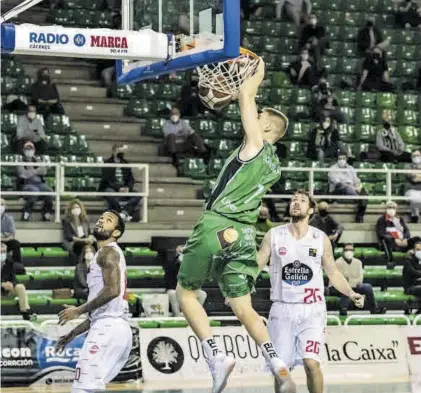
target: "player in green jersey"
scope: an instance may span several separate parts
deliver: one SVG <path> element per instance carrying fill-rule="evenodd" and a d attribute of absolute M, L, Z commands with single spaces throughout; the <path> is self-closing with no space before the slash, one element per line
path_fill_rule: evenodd
<path fill-rule="evenodd" d="M 281 388 L 281 392 L 290 393 L 295 392 L 295 386 L 283 361 L 278 357 L 270 339 L 267 329 L 262 320 L 252 307 L 251 296 L 259 270 L 256 260 L 255 225 L 264 193 L 280 178 L 280 164 L 273 145 L 277 141 L 285 134 L 289 121 L 284 114 L 270 107 L 258 115 L 255 99 L 258 89 L 264 78 L 264 63 L 261 59 L 254 76 L 244 82 L 240 89 L 239 100 L 242 122 L 245 135 L 243 143 L 230 156 L 221 171 L 201 218 L 195 228 L 183 251 L 180 271 L 178 276 L 177 297 L 181 308 L 189 324 L 202 343 L 213 378 L 213 393 L 220 393 L 226 385 L 228 377 L 235 365 L 235 359 L 220 352 L 213 338 L 207 315 L 204 309 L 197 300 L 196 291 L 200 289 L 206 279 L 213 279 L 218 282 L 223 296 L 227 298 L 234 313 L 243 324 L 252 338 L 259 344 L 265 358 Z"/>

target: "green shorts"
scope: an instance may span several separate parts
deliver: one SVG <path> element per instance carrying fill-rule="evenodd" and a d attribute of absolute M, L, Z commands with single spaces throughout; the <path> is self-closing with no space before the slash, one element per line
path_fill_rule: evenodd
<path fill-rule="evenodd" d="M 217 281 L 224 297 L 234 298 L 243 296 L 253 291 L 255 281 L 259 272 L 256 256 L 256 244 L 255 239 L 256 231 L 253 225 L 236 222 L 212 212 L 206 211 L 197 224 L 183 251 L 178 279 L 181 286 L 186 289 L 195 290 L 200 289 L 206 280 Z"/>

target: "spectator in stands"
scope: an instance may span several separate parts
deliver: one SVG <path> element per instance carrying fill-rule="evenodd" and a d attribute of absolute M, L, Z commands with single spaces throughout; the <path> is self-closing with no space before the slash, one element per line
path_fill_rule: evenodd
<path fill-rule="evenodd" d="M 7 248 L 5 244 L 1 243 L 1 292 L 2 296 L 10 296 L 17 297 L 19 305 L 19 310 L 24 320 L 30 320 L 32 315 L 29 304 L 25 286 L 21 283 L 17 284 L 16 273 L 14 269 L 14 265 L 13 260 L 8 259 Z"/>
<path fill-rule="evenodd" d="M 299 43 L 299 49 L 305 48 L 308 49 L 314 60 L 317 70 L 322 70 L 321 58 L 327 48 L 329 48 L 329 42 L 328 38 L 326 34 L 326 28 L 318 23 L 317 17 L 314 13 L 310 15 L 309 21 L 303 29 L 300 36 Z"/>
<path fill-rule="evenodd" d="M 194 76 L 190 73 L 181 91 L 180 110 L 181 116 L 194 117 L 198 116 L 200 112 L 202 114 L 205 108 L 201 100 L 198 95 L 198 81 L 197 76 Z"/>
<path fill-rule="evenodd" d="M 398 131 L 395 127 L 393 127 L 387 114 L 385 112 L 383 115 L 383 128 L 377 132 L 376 141 L 376 146 L 380 154 L 380 158 L 382 162 L 411 162 L 411 154 L 405 151 L 405 144 Z"/>
<path fill-rule="evenodd" d="M 104 197 L 108 204 L 108 208 L 118 211 L 124 220 L 128 223 L 136 216 L 138 222 L 138 219 L 140 207 L 139 207 L 141 199 L 139 196 L 133 196 L 127 195 L 128 193 L 135 192 L 134 185 L 135 181 L 131 167 L 104 167 L 102 170 L 102 178 L 99 187 L 99 191 L 104 192 L 119 192 L 126 195 L 120 197 L 110 196 Z M 123 157 L 128 147 L 126 144 L 114 144 L 112 148 L 112 154 L 110 158 L 104 161 L 104 163 L 119 163 L 126 164 L 130 163 Z"/>
<path fill-rule="evenodd" d="M 338 99 L 336 95 L 335 96 L 333 90 L 330 86 L 329 83 L 325 77 L 321 77 L 319 80 L 319 83 L 312 88 L 312 100 L 313 116 L 314 120 L 319 121 L 322 117 L 329 116 L 333 119 L 340 123 L 347 123 L 347 119 L 345 114 L 340 110 L 340 104 Z"/>
<path fill-rule="evenodd" d="M 364 56 L 368 52 L 372 51 L 376 46 L 382 50 L 384 50 L 389 44 L 388 40 L 384 40 L 382 32 L 375 25 L 375 19 L 372 17 L 367 17 L 366 25 L 359 30 L 357 36 L 357 47 L 359 55 Z"/>
<path fill-rule="evenodd" d="M 87 282 L 87 276 L 89 269 L 90 264 L 96 252 L 95 248 L 91 245 L 87 245 L 83 247 L 83 248 L 79 256 L 78 262 L 75 268 L 75 275 L 73 285 L 74 292 L 73 297 L 77 299 L 82 299 L 86 300 L 88 298 L 89 290 Z"/>
<path fill-rule="evenodd" d="M 259 248 L 264 236 L 270 229 L 274 227 L 274 224 L 270 221 L 270 217 L 268 205 L 264 202 L 262 202 L 262 203 L 257 221 L 255 225 L 256 231 L 256 243 Z"/>
<path fill-rule="evenodd" d="M 335 248 L 339 242 L 339 240 L 342 234 L 344 229 L 343 225 L 337 222 L 329 213 L 329 206 L 327 202 L 321 201 L 318 205 L 318 210 L 316 214 L 314 214 L 310 221 L 310 225 L 319 229 L 325 233 L 329 238 L 332 244 L 332 247 Z"/>
<path fill-rule="evenodd" d="M 318 126 L 313 129 L 310 135 L 310 138 L 308 150 L 309 157 L 314 160 L 318 160 L 323 165 L 325 158 L 336 158 L 339 146 L 339 133 L 336 127 L 336 123 L 328 116 L 321 120 Z"/>
<path fill-rule="evenodd" d="M 388 201 L 386 205 L 386 210 L 385 214 L 379 217 L 376 224 L 376 233 L 380 249 L 384 250 L 387 258 L 388 268 L 393 269 L 394 265 L 393 260 L 393 251 L 400 251 L 404 252 L 407 251 L 408 245 L 408 241 L 410 238 L 410 231 L 403 218 L 396 214 L 397 208 L 397 204 L 392 201 Z"/>
<path fill-rule="evenodd" d="M 6 98 L 6 103 L 2 105 L 2 109 L 9 112 L 14 113 L 24 113 L 27 109 L 28 101 L 26 96 L 18 96 L 14 94 L 9 94 Z"/>
<path fill-rule="evenodd" d="M 44 130 L 43 123 L 37 116 L 36 106 L 34 104 L 30 103 L 27 108 L 27 111 L 25 115 L 19 116 L 18 121 L 16 132 L 16 143 L 15 152 L 20 153 L 25 142 L 30 140 L 34 145 L 38 153 L 43 154 L 46 149 L 46 144 L 45 140 L 46 136 Z"/>
<path fill-rule="evenodd" d="M 411 173 L 406 176 L 405 189 L 405 196 L 410 197 L 411 221 L 413 223 L 417 223 L 419 219 L 421 208 L 421 173 L 417 174 Z M 414 150 L 411 155 L 412 163 L 406 166 L 407 169 L 416 170 L 421 170 L 421 150 Z"/>
<path fill-rule="evenodd" d="M 187 120 L 181 119 L 180 110 L 177 106 L 173 106 L 171 110 L 170 117 L 163 125 L 163 134 L 165 139 L 164 143 L 167 151 L 172 157 L 172 161 L 174 166 L 178 167 L 179 164 L 180 154 L 191 154 L 196 153 L 204 158 L 207 158 L 208 150 L 201 136 L 196 133 L 191 127 Z"/>
<path fill-rule="evenodd" d="M 410 253 L 404 264 L 403 271 L 403 285 L 405 294 L 410 295 L 417 296 L 421 302 L 421 238 L 417 237 L 418 238 L 414 238 L 413 245 L 413 252 Z M 421 313 L 421 309 L 417 310 L 417 314 Z"/>
<path fill-rule="evenodd" d="M 177 277 L 180 266 L 182 262 L 182 256 L 183 246 L 179 245 L 175 251 L 175 258 L 171 261 L 165 261 L 163 267 L 165 272 L 164 276 L 165 284 L 171 307 L 172 312 L 174 317 L 179 317 L 182 315 L 179 304 L 176 297 Z M 206 300 L 207 296 L 206 292 L 200 289 L 195 291 L 198 300 L 202 306 Z"/>
<path fill-rule="evenodd" d="M 32 166 L 17 166 L 17 172 L 18 178 L 22 191 L 29 192 L 53 192 L 53 190 L 45 183 L 44 178 L 47 172 L 47 166 Z M 44 202 L 43 207 L 43 221 L 49 221 L 51 217 L 53 206 L 53 198 L 51 195 L 43 196 L 37 196 L 35 193 L 34 196 L 24 196 L 25 202 L 22 215 L 22 221 L 28 221 L 32 212 L 34 204 L 38 198 Z M 36 151 L 35 146 L 31 141 L 26 141 L 23 147 L 23 162 L 38 162 L 34 156 Z"/>
<path fill-rule="evenodd" d="M 284 12 L 289 20 L 293 21 L 298 27 L 302 20 L 307 21 L 312 10 L 312 5 L 310 0 L 276 0 L 276 19 L 281 20 Z"/>
<path fill-rule="evenodd" d="M 40 69 L 37 73 L 37 78 L 36 82 L 32 85 L 31 90 L 31 97 L 37 109 L 37 112 L 42 114 L 46 119 L 50 113 L 57 114 L 64 114 L 63 106 L 62 106 L 57 88 L 55 84 L 51 80 L 49 69 L 45 67 Z"/>
<path fill-rule="evenodd" d="M 329 185 L 329 192 L 336 195 L 363 196 L 367 195 L 366 190 L 361 185 L 361 180 L 359 179 L 355 170 L 351 165 L 347 163 L 347 154 L 344 152 L 339 152 L 337 163 L 331 166 L 328 173 Z M 364 217 L 367 205 L 367 200 L 359 200 L 356 215 L 356 222 L 361 223 L 364 221 Z"/>
<path fill-rule="evenodd" d="M 364 308 L 369 310 L 373 314 L 383 314 L 387 311 L 385 307 L 379 307 L 375 299 L 373 289 L 371 285 L 367 283 L 363 283 L 364 274 L 363 267 L 361 260 L 354 258 L 354 246 L 350 242 L 344 245 L 343 256 L 337 259 L 336 262 L 337 267 L 342 274 L 347 280 L 349 284 L 355 292 L 365 296 L 365 301 Z M 346 316 L 351 300 L 339 292 L 329 283 L 329 294 L 332 296 L 341 296 L 340 307 L 340 315 Z"/>
<path fill-rule="evenodd" d="M 6 213 L 6 202 L 2 197 L 0 201 L 1 227 L 1 242 L 7 247 L 7 251 L 11 253 L 13 261 L 21 263 L 22 262 L 21 257 L 20 246 L 21 246 L 19 241 L 15 239 L 15 225 L 13 216 Z"/>
<path fill-rule="evenodd" d="M 302 49 L 297 59 L 289 65 L 289 72 L 292 83 L 302 86 L 312 87 L 317 81 L 316 76 L 316 69 L 312 61 L 309 56 L 309 51 L 306 49 Z"/>
<path fill-rule="evenodd" d="M 405 0 L 397 5 L 398 9 L 395 15 L 395 20 L 396 24 L 403 28 L 417 27 L 421 25 L 421 6 L 415 1 L 409 0 Z"/>
<path fill-rule="evenodd" d="M 259 17 L 261 14 L 263 10 L 262 6 L 258 4 L 250 4 L 250 0 L 241 0 L 241 14 L 243 19 L 245 20 L 249 20 L 251 16 L 255 17 Z"/>
<path fill-rule="evenodd" d="M 392 91 L 395 89 L 393 84 L 390 81 L 387 62 L 386 61 L 383 50 L 376 46 L 371 52 L 367 53 L 366 57 L 362 65 L 362 71 L 357 88 L 358 90 L 373 91 Z"/>
<path fill-rule="evenodd" d="M 86 211 L 85 206 L 77 199 L 70 201 L 66 208 L 65 215 L 62 221 L 62 225 L 63 247 L 69 252 L 69 256 L 74 263 L 77 262 L 82 251 L 87 246 L 91 246 L 95 244 L 95 239 L 91 232 L 89 220 Z"/>

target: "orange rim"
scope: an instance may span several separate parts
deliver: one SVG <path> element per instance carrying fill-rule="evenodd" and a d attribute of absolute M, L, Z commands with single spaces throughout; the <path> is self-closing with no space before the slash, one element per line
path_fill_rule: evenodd
<path fill-rule="evenodd" d="M 246 54 L 253 58 L 258 58 L 258 55 L 253 52 L 252 51 L 242 47 L 240 47 L 240 54 L 242 55 Z"/>

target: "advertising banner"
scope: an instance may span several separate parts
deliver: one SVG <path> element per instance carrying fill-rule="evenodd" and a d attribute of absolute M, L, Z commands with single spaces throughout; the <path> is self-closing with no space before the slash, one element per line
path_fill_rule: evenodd
<path fill-rule="evenodd" d="M 421 326 L 416 326 L 412 327 L 406 327 L 401 330 L 404 332 L 404 338 L 406 342 L 407 355 L 410 374 L 414 376 L 419 376 L 421 379 Z"/>
<path fill-rule="evenodd" d="M 70 384 L 73 380 L 75 367 L 87 333 L 77 337 L 60 352 L 55 352 L 56 337 L 59 335 L 49 335 L 30 326 L 19 327 L 1 326 L 1 386 L 9 386 L 13 385 L 24 386 L 33 385 Z M 139 378 L 141 374 L 139 335 L 137 327 L 132 327 L 133 341 L 133 348 L 128 361 L 116 379 L 122 381 Z M 49 330 L 53 329 L 50 325 Z"/>

